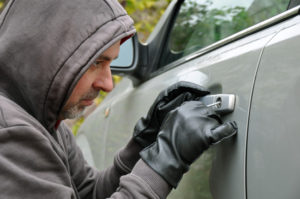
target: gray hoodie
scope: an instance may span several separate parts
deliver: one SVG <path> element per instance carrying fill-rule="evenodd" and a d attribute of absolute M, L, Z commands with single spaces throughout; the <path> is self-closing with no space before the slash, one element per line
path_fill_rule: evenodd
<path fill-rule="evenodd" d="M 135 33 L 133 22 L 116 0 L 11 0 L 0 16 L 0 198 L 8 199 L 23 198 L 37 199 L 104 198 L 165 198 L 170 190 L 169 186 L 139 158 L 138 152 L 142 149 L 132 141 L 117 154 L 113 165 L 105 171 L 99 172 L 85 162 L 80 150 L 75 143 L 73 135 L 63 122 L 55 129 L 59 113 L 80 78 L 99 55 L 118 40 L 125 39 Z"/>

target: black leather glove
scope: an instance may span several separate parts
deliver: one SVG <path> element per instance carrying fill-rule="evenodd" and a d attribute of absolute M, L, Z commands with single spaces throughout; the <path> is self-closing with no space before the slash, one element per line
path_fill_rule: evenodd
<path fill-rule="evenodd" d="M 230 137 L 238 132 L 235 122 L 230 122 L 223 124 L 220 118 L 212 109 L 207 107 L 201 101 L 189 101 L 169 113 L 164 120 L 157 138 L 156 142 L 147 148 L 140 152 L 141 157 L 144 161 L 147 164 L 167 181 L 172 186 L 176 188 L 183 174 L 188 171 L 189 165 L 195 161 L 210 145 L 215 144 L 226 138 Z"/>
<path fill-rule="evenodd" d="M 196 84 L 182 81 L 172 85 L 165 90 L 160 93 L 153 104 L 148 112 L 147 116 L 145 118 L 141 118 L 137 123 L 134 129 L 133 138 L 138 143 L 143 147 L 147 147 L 155 141 L 162 122 L 166 115 L 172 110 L 176 108 L 186 101 L 195 100 L 210 93 L 202 87 Z"/>
<path fill-rule="evenodd" d="M 156 140 L 161 124 L 167 113 L 181 105 L 185 101 L 197 99 L 210 93 L 200 86 L 189 82 L 179 82 L 172 85 L 165 90 L 160 93 L 151 107 L 146 117 L 139 120 L 136 125 L 134 129 L 133 137 L 124 148 L 120 150 L 118 155 L 116 156 L 115 161 L 119 162 L 119 165 L 123 165 L 123 171 L 130 172 L 134 165 L 140 158 L 139 152 L 143 149 L 151 144 Z"/>

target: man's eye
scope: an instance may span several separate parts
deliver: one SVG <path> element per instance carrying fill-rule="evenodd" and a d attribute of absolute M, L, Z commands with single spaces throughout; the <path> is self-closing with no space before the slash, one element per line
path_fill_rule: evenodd
<path fill-rule="evenodd" d="M 98 68 L 102 66 L 103 61 L 100 61 L 98 60 L 93 62 L 93 66 L 96 68 Z"/>

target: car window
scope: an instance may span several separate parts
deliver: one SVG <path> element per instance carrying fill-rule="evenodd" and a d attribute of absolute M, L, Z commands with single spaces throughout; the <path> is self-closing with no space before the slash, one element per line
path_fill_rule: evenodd
<path fill-rule="evenodd" d="M 231 0 L 222 1 L 216 0 L 186 0 L 182 3 L 168 38 L 167 46 L 164 51 L 160 62 L 160 66 L 163 66 L 213 43 L 251 26 L 278 14 L 286 10 L 290 0 L 245 0 L 241 1 Z"/>

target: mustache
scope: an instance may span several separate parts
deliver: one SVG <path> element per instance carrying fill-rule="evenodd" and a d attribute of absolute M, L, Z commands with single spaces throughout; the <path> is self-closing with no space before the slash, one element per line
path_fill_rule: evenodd
<path fill-rule="evenodd" d="M 100 91 L 95 89 L 92 89 L 90 90 L 79 99 L 82 100 L 92 100 L 96 98 L 99 94 Z"/>

